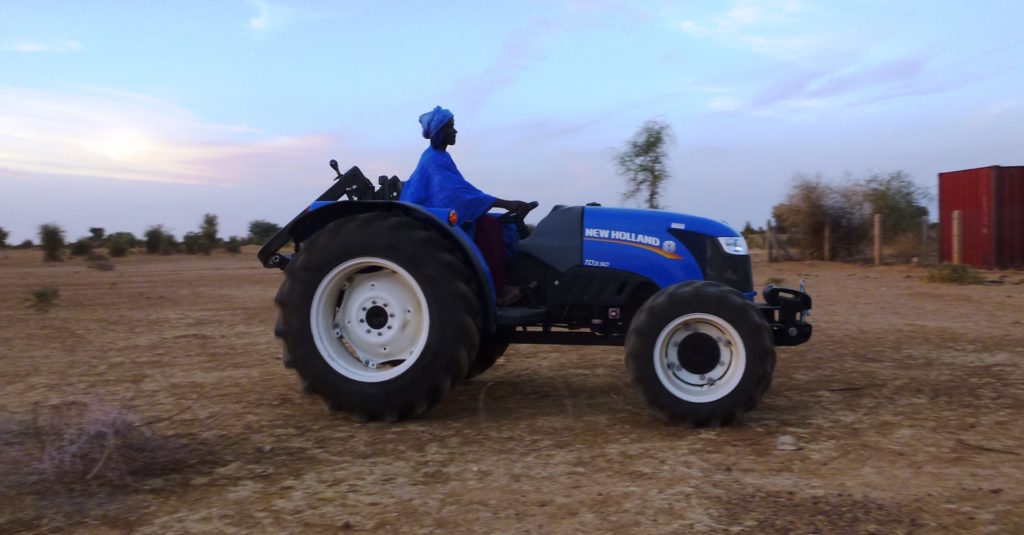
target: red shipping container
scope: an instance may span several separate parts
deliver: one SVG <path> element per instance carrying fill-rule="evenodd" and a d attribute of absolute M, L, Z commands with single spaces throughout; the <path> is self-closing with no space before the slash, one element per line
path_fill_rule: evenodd
<path fill-rule="evenodd" d="M 962 260 L 964 264 L 988 268 L 1001 268 L 1024 267 L 1024 166 L 993 166 L 982 168 L 939 173 L 940 262 L 952 262 L 953 212 L 958 209 L 961 213 L 962 231 Z"/>

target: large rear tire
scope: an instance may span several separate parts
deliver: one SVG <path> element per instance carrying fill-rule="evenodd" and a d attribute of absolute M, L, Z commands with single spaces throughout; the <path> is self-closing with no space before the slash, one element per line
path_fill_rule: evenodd
<path fill-rule="evenodd" d="M 776 358 L 770 328 L 758 309 L 735 289 L 716 282 L 690 281 L 667 287 L 659 291 L 642 306 L 633 320 L 626 339 L 626 366 L 631 379 L 648 405 L 664 418 L 671 421 L 682 421 L 695 426 L 717 426 L 731 422 L 742 413 L 755 407 L 770 386 Z"/>
<path fill-rule="evenodd" d="M 284 341 L 284 364 L 299 373 L 305 389 L 324 398 L 331 408 L 354 412 L 363 420 L 381 419 L 392 421 L 417 416 L 436 404 L 453 385 L 465 377 L 479 342 L 480 303 L 470 289 L 473 279 L 451 245 L 424 225 L 406 217 L 388 213 L 371 213 L 348 217 L 330 224 L 306 241 L 285 269 L 286 278 L 275 298 L 280 310 L 275 334 Z"/>
<path fill-rule="evenodd" d="M 492 367 L 496 362 L 507 350 L 510 344 L 511 330 L 507 330 L 499 328 L 498 332 L 482 335 L 478 351 L 467 373 L 466 379 L 471 379 L 483 373 Z"/>

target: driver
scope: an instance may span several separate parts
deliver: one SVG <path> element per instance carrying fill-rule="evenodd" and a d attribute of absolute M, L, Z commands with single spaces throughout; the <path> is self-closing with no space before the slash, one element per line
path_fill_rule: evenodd
<path fill-rule="evenodd" d="M 433 208 L 449 208 L 455 210 L 460 221 L 473 221 L 473 226 L 468 230 L 490 269 L 496 293 L 499 297 L 499 304 L 507 304 L 520 298 L 522 293 L 517 287 L 506 287 L 505 265 L 518 236 L 515 232 L 503 232 L 502 226 L 495 217 L 487 216 L 487 211 L 493 207 L 507 210 L 523 218 L 532 208 L 524 201 L 500 199 L 481 191 L 465 180 L 446 150 L 447 146 L 456 144 L 456 132 L 453 113 L 437 105 L 432 111 L 422 114 L 419 118 L 423 137 L 430 140 L 430 145 L 423 153 L 416 168 L 403 188 L 399 200 L 414 203 Z"/>

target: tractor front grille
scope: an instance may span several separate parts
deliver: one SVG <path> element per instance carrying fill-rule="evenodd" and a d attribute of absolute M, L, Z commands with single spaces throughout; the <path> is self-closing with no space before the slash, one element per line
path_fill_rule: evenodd
<path fill-rule="evenodd" d="M 735 255 L 724 252 L 717 238 L 678 229 L 671 229 L 670 233 L 678 239 L 687 249 L 698 263 L 705 280 L 720 282 L 745 293 L 753 291 L 753 282 L 750 255 Z"/>

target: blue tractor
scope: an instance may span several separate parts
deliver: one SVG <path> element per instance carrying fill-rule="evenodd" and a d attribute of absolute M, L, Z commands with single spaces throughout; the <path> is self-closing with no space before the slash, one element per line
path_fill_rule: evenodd
<path fill-rule="evenodd" d="M 775 365 L 775 347 L 801 344 L 811 337 L 811 299 L 804 291 L 770 286 L 762 291 L 764 302 L 755 303 L 751 263 L 744 238 L 728 226 L 708 219 L 661 211 L 585 206 L 556 206 L 531 231 L 518 219 L 522 239 L 507 269 L 509 283 L 528 289 L 523 300 L 498 307 L 488 267 L 455 211 L 431 209 L 397 201 L 403 183 L 396 177 L 380 177 L 378 189 L 355 166 L 342 175 L 332 159 L 337 182 L 262 247 L 257 256 L 265 267 L 283 269 L 285 278 L 275 299 L 279 312 L 275 333 L 284 342 L 284 365 L 297 371 L 305 390 L 321 396 L 332 409 L 351 411 L 364 420 L 395 421 L 420 415 L 438 402 L 453 385 L 487 371 L 511 344 L 624 345 L 627 373 L 648 405 L 665 419 L 697 426 L 726 424 L 758 404 L 770 385 Z M 295 253 L 280 251 L 291 241 Z"/>

